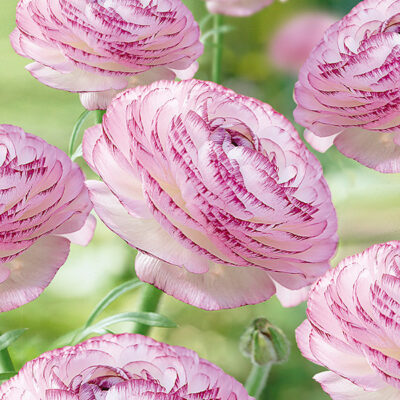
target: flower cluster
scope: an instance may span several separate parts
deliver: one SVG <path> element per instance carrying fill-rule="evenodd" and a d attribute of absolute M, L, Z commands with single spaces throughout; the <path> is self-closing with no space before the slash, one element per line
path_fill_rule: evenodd
<path fill-rule="evenodd" d="M 381 400 L 398 399 L 400 395 L 399 366 L 400 338 L 400 242 L 390 242 L 379 245 L 375 245 L 362 253 L 345 259 L 315 284 L 310 293 L 307 312 L 308 318 L 297 330 L 297 342 L 304 356 L 315 363 L 325 366 L 331 370 L 316 375 L 315 379 L 320 382 L 323 388 L 334 400 L 348 400 L 377 399 Z"/>
<path fill-rule="evenodd" d="M 37 298 L 67 259 L 71 242 L 86 245 L 92 237 L 96 221 L 90 214 L 92 207 L 107 226 L 138 251 L 134 266 L 138 277 L 182 301 L 209 311 L 263 302 L 276 294 L 284 306 L 295 306 L 309 294 L 307 319 L 297 330 L 297 341 L 304 357 L 331 370 L 315 376 L 334 400 L 400 399 L 400 241 L 377 245 L 344 260 L 332 271 L 329 262 L 337 247 L 337 218 L 319 160 L 310 153 L 289 121 L 263 102 L 236 93 L 213 82 L 193 80 L 203 48 L 198 24 L 181 0 L 19 0 L 11 43 L 18 54 L 35 60 L 26 67 L 40 82 L 55 88 L 79 93 L 82 104 L 89 110 L 108 109 L 101 123 L 86 130 L 83 141 L 83 158 L 102 180 L 85 183 L 83 173 L 63 152 L 15 126 L 0 124 L 0 312 L 10 310 Z M 296 120 L 307 128 L 305 138 L 321 152 L 335 144 L 342 153 L 380 172 L 400 172 L 400 0 L 364 0 L 340 21 L 331 26 L 313 50 L 313 46 L 334 17 L 309 13 L 292 20 L 273 40 L 272 57 L 281 68 L 297 70 L 311 50 L 295 86 Z M 77 346 L 53 350 L 26 364 L 18 375 L 0 386 L 0 400 L 118 400 L 138 398 L 145 400 L 252 400 L 242 385 L 214 365 L 198 357 L 193 351 L 160 343 L 140 335 L 126 334 L 93 338 Z M 245 351 L 258 366 L 284 360 L 288 354 L 285 339 L 262 318 L 246 334 Z M 210 12 L 246 17 L 271 4 L 274 0 L 205 0 Z M 254 356 L 252 350 L 261 344 L 272 347 Z"/>
<path fill-rule="evenodd" d="M 62 151 L 48 144 L 44 140 L 26 133 L 20 128 L 8 125 L 0 125 L 0 284 L 0 311 L 6 311 L 20 306 L 38 297 L 64 263 L 69 253 L 70 242 L 86 245 L 91 239 L 95 224 L 94 217 L 88 217 L 92 208 L 82 171 Z"/>
<path fill-rule="evenodd" d="M 345 155 L 381 172 L 400 172 L 400 141 L 398 132 L 400 128 L 399 71 L 400 43 L 399 39 L 400 25 L 400 0 L 363 0 L 351 12 L 327 31 L 324 38 L 314 50 L 301 70 L 298 83 L 295 88 L 295 98 L 298 104 L 295 114 L 296 121 L 307 128 L 306 138 L 317 150 L 324 151 L 333 144 Z"/>
<path fill-rule="evenodd" d="M 306 148 L 291 124 L 268 105 L 210 82 L 189 80 L 177 83 L 164 81 L 126 91 L 113 100 L 102 123 L 86 131 L 83 144 L 84 158 L 105 182 L 92 181 L 88 183 L 95 210 L 108 227 L 141 252 L 136 258 L 136 272 L 139 277 L 181 300 L 204 309 L 230 308 L 262 302 L 277 292 L 283 296 L 285 289 L 300 289 L 312 283 L 329 268 L 329 260 L 336 248 L 336 216 L 320 164 Z M 295 304 L 296 300 L 292 298 L 283 302 Z"/>
<path fill-rule="evenodd" d="M 180 0 L 115 0 L 111 1 L 99 0 L 20 0 L 17 10 L 17 27 L 11 35 L 11 42 L 16 52 L 25 57 L 31 58 L 35 61 L 27 66 L 28 71 L 41 82 L 54 88 L 81 93 L 81 101 L 87 109 L 105 109 L 115 94 L 121 90 L 161 79 L 191 78 L 197 70 L 196 60 L 202 53 L 203 47 L 199 40 L 199 28 L 192 15 Z"/>
<path fill-rule="evenodd" d="M 151 400 L 155 399 L 164 400 L 198 399 L 211 400 L 215 399 L 226 400 L 252 400 L 242 385 L 226 374 L 219 368 L 205 360 L 198 357 L 193 351 L 180 347 L 170 346 L 140 335 L 126 334 L 122 335 L 107 335 L 92 339 L 73 347 L 67 347 L 42 354 L 39 358 L 29 362 L 22 368 L 18 375 L 2 385 L 0 389 L 0 400 L 28 399 L 56 400 L 119 400 L 134 399 Z"/>

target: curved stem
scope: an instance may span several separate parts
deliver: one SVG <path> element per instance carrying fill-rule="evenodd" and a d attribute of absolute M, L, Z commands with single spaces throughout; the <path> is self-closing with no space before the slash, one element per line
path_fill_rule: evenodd
<path fill-rule="evenodd" d="M 262 366 L 253 365 L 252 369 L 248 378 L 246 382 L 245 387 L 247 390 L 249 395 L 258 399 L 260 396 L 267 383 L 268 377 L 271 369 L 272 363 Z"/>
<path fill-rule="evenodd" d="M 0 372 L 10 372 L 15 370 L 13 363 L 10 356 L 9 352 L 7 348 L 6 348 L 1 351 L 0 352 Z"/>
<path fill-rule="evenodd" d="M 106 112 L 106 110 L 97 110 L 95 111 L 96 123 L 102 123 L 103 117 Z"/>
<path fill-rule="evenodd" d="M 137 311 L 144 312 L 157 312 L 161 297 L 163 293 L 162 291 L 149 284 L 144 284 L 146 285 L 142 288 L 140 302 Z M 139 323 L 136 323 L 134 327 L 134 333 L 136 333 L 144 335 L 148 335 L 149 331 L 150 331 L 151 327 L 147 325 Z"/>
<path fill-rule="evenodd" d="M 223 21 L 223 16 L 218 14 L 214 16 L 213 54 L 212 73 L 212 81 L 219 84 L 221 83 L 221 77 L 222 55 L 223 47 L 222 43 L 223 35 L 221 29 Z"/>

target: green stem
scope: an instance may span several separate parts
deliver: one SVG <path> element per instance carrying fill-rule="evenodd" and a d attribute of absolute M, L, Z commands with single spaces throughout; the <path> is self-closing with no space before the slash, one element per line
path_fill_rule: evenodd
<path fill-rule="evenodd" d="M 14 371 L 15 369 L 8 350 L 7 348 L 6 348 L 1 351 L 0 352 L 0 372 L 7 372 Z"/>
<path fill-rule="evenodd" d="M 267 383 L 268 377 L 271 369 L 272 363 L 262 366 L 253 365 L 252 369 L 248 378 L 246 382 L 245 387 L 247 390 L 249 395 L 253 397 L 257 400 L 260 396 Z"/>
<path fill-rule="evenodd" d="M 145 284 L 141 291 L 141 296 L 139 305 L 137 311 L 144 312 L 157 312 L 161 296 L 163 292 L 151 285 Z M 151 327 L 147 325 L 139 323 L 136 323 L 134 327 L 134 333 L 136 333 L 144 335 L 148 335 L 149 331 L 150 331 Z"/>
<path fill-rule="evenodd" d="M 219 84 L 221 83 L 221 75 L 222 57 L 223 47 L 222 43 L 223 35 L 221 28 L 223 21 L 223 16 L 218 14 L 214 15 L 214 24 L 213 47 L 213 53 L 212 76 L 212 81 Z"/>
<path fill-rule="evenodd" d="M 96 123 L 102 123 L 103 117 L 106 112 L 106 110 L 96 110 L 95 113 Z"/>

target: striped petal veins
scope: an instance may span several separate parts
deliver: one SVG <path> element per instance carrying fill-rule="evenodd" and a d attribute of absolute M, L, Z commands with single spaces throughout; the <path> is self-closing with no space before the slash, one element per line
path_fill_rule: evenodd
<path fill-rule="evenodd" d="M 89 182 L 89 188 L 96 212 L 110 228 L 143 253 L 136 259 L 136 272 L 141 279 L 151 283 L 185 302 L 207 309 L 230 308 L 264 301 L 274 294 L 277 286 L 298 290 L 312 283 L 329 268 L 329 260 L 336 248 L 336 216 L 320 164 L 306 148 L 289 122 L 269 106 L 257 100 L 246 97 L 210 82 L 191 80 L 178 83 L 164 81 L 124 92 L 112 102 L 104 118 L 104 122 L 86 131 L 83 146 L 85 159 L 105 182 Z"/>
<path fill-rule="evenodd" d="M 139 398 L 145 400 L 193 400 L 198 399 L 211 400 L 215 399 L 226 400 L 255 400 L 247 394 L 243 386 L 212 363 L 198 357 L 196 353 L 183 347 L 171 346 L 140 335 L 125 334 L 121 335 L 107 335 L 91 339 L 78 345 L 50 351 L 27 363 L 21 370 L 17 376 L 0 386 L 0 400 L 26 399 L 59 400 L 122 400 Z"/>
<path fill-rule="evenodd" d="M 83 174 L 78 166 L 72 163 L 66 154 L 37 137 L 26 133 L 20 128 L 8 125 L 0 125 L 0 311 L 5 311 L 20 306 L 37 297 L 50 282 L 60 266 L 64 263 L 69 251 L 69 246 L 71 241 L 86 245 L 91 238 L 94 228 L 94 220 L 89 216 L 92 206 L 84 180 Z"/>
<path fill-rule="evenodd" d="M 32 75 L 44 84 L 55 88 L 79 93 L 84 106 L 89 109 L 105 109 L 115 94 L 126 88 L 155 81 L 161 79 L 173 79 L 177 76 L 182 77 L 192 77 L 197 69 L 196 59 L 203 53 L 203 47 L 199 40 L 199 28 L 192 15 L 180 0 L 135 0 L 129 1 L 121 0 L 20 0 L 17 9 L 17 27 L 11 35 L 11 42 L 16 52 L 20 55 L 35 60 L 26 67 Z"/>
<path fill-rule="evenodd" d="M 328 29 L 320 43 L 316 46 L 301 70 L 295 89 L 295 98 L 298 105 L 295 111 L 295 121 L 307 128 L 305 136 L 312 146 L 320 151 L 324 151 L 334 144 L 344 155 L 356 160 L 366 166 L 385 173 L 400 173 L 400 148 L 399 144 L 400 114 L 399 89 L 400 71 L 399 63 L 400 47 L 400 0 L 363 0 L 348 15 Z"/>
<path fill-rule="evenodd" d="M 400 290 L 400 242 L 390 242 L 373 246 L 362 253 L 345 259 L 334 269 L 330 271 L 313 286 L 310 293 L 307 312 L 308 318 L 297 330 L 297 343 L 304 356 L 313 362 L 328 367 L 330 371 L 317 374 L 314 378 L 320 382 L 324 390 L 335 400 L 355 399 L 400 400 Z"/>

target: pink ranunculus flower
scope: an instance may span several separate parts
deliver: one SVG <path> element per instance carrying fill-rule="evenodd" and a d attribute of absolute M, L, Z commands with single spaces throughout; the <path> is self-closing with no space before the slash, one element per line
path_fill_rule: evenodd
<path fill-rule="evenodd" d="M 54 88 L 80 93 L 82 104 L 88 109 L 106 109 L 113 96 L 122 90 L 162 79 L 174 80 L 176 76 L 184 79 L 193 77 L 197 69 L 196 59 L 203 53 L 203 46 L 199 40 L 200 30 L 191 13 L 179 0 L 19 0 L 16 17 L 17 27 L 11 35 L 11 43 L 17 53 L 35 61 L 26 67 L 30 73 L 41 82 Z"/>
<path fill-rule="evenodd" d="M 297 343 L 304 356 L 313 362 L 326 367 L 331 371 L 319 373 L 314 377 L 334 400 L 400 400 L 400 366 L 399 362 L 400 346 L 400 242 L 391 242 L 373 246 L 362 253 L 345 259 L 334 269 L 330 271 L 313 286 L 310 293 L 307 312 L 308 318 L 297 330 Z"/>
<path fill-rule="evenodd" d="M 345 155 L 356 160 L 362 164 L 381 172 L 389 173 L 400 172 L 400 91 L 399 87 L 400 79 L 400 0 L 363 0 L 349 14 L 330 28 L 325 34 L 323 39 L 313 51 L 301 70 L 295 89 L 295 98 L 298 106 L 294 113 L 296 121 L 308 129 L 305 134 L 308 141 L 319 151 L 324 151 L 333 144 Z"/>
<path fill-rule="evenodd" d="M 214 14 L 221 14 L 238 17 L 244 17 L 249 16 L 270 5 L 274 0 L 206 0 L 206 4 L 209 11 Z"/>
<path fill-rule="evenodd" d="M 89 216 L 92 206 L 84 180 L 84 176 L 78 165 L 72 163 L 65 153 L 39 138 L 24 132 L 21 128 L 8 125 L 0 125 L 0 299 L 0 312 L 8 311 L 36 299 L 48 285 L 58 270 L 65 262 L 69 252 L 71 242 L 86 245 L 91 239 L 95 225 L 94 216 Z"/>
<path fill-rule="evenodd" d="M 22 368 L 18 375 L 0 386 L 0 400 L 126 400 L 130 399 L 153 400 L 200 400 L 252 400 L 242 385 L 215 365 L 201 358 L 191 350 L 158 342 L 148 337 L 132 334 L 110 335 L 94 338 L 73 347 L 66 347 L 48 352 L 29 362 Z"/>
<path fill-rule="evenodd" d="M 334 15 L 322 12 L 307 12 L 297 14 L 282 25 L 275 34 L 270 43 L 268 51 L 269 58 L 276 67 L 287 72 L 297 75 L 300 69 L 307 59 L 313 49 L 320 41 L 323 37 L 324 33 L 337 19 Z"/>
<path fill-rule="evenodd" d="M 113 100 L 104 118 L 104 123 L 86 131 L 83 143 L 84 158 L 105 182 L 93 181 L 88 183 L 91 197 L 98 215 L 107 226 L 140 252 L 136 259 L 136 272 L 140 279 L 187 303 L 209 310 L 259 303 L 271 297 L 277 290 L 287 306 L 301 300 L 287 295 L 290 290 L 298 290 L 312 283 L 330 267 L 328 261 L 336 249 L 336 215 L 320 164 L 307 149 L 290 123 L 267 104 L 235 93 L 212 82 L 189 80 L 177 83 L 164 81 L 126 91 Z"/>

